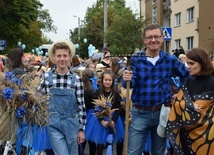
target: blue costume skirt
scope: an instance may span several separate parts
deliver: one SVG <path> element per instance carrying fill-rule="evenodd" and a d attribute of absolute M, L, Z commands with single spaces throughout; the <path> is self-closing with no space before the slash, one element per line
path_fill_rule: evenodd
<path fill-rule="evenodd" d="M 34 129 L 33 139 L 34 139 L 32 144 L 32 148 L 33 147 L 35 151 L 43 151 L 47 149 L 51 149 L 52 148 L 50 142 L 50 140 L 47 129 L 47 126 L 35 126 Z"/>
<path fill-rule="evenodd" d="M 93 116 L 94 110 L 95 109 L 89 109 L 86 113 L 86 124 L 85 128 L 88 128 L 89 122 L 92 116 Z"/>
<path fill-rule="evenodd" d="M 94 142 L 98 144 L 106 144 L 106 140 L 108 135 L 111 134 L 111 129 L 110 127 L 106 128 L 99 122 L 98 118 L 94 115 L 92 115 L 85 130 L 86 141 L 87 140 Z M 125 133 L 124 128 L 124 124 L 119 116 L 115 125 L 115 129 L 116 131 L 117 132 L 113 133 L 113 143 L 123 142 L 124 140 L 124 135 Z M 104 120 L 107 120 L 107 118 L 105 119 L 104 117 Z"/>
<path fill-rule="evenodd" d="M 21 152 L 21 145 L 25 146 L 29 148 L 31 148 L 35 151 L 43 151 L 47 149 L 51 149 L 51 146 L 48 133 L 47 131 L 47 127 L 45 126 L 39 126 L 34 124 L 32 125 L 27 124 L 29 123 L 23 122 L 19 124 L 19 127 L 16 134 L 16 150 L 17 154 L 20 154 Z"/>

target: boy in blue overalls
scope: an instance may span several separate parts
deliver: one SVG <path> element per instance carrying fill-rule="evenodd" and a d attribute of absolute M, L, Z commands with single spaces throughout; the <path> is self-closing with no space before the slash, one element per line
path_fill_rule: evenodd
<path fill-rule="evenodd" d="M 45 93 L 50 93 L 49 104 L 50 121 L 48 125 L 48 131 L 53 151 L 54 151 L 55 155 L 78 155 L 78 144 L 83 143 L 85 139 L 84 131 L 86 118 L 84 98 L 84 93 L 83 84 L 79 76 L 75 74 L 69 70 L 70 62 L 72 58 L 75 54 L 75 46 L 69 41 L 65 40 L 63 41 L 59 41 L 52 44 L 49 50 L 49 58 L 57 67 L 50 71 L 43 74 L 43 79 L 38 89 Z"/>

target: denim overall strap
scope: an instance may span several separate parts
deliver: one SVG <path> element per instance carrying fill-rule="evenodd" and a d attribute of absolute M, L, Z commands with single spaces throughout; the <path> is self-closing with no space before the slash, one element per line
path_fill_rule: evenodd
<path fill-rule="evenodd" d="M 62 155 L 60 154 L 67 155 L 78 155 L 78 148 L 76 140 L 78 134 L 79 126 L 78 109 L 77 100 L 75 94 L 75 85 L 76 77 L 75 73 L 71 78 L 71 88 L 69 89 L 62 89 L 56 88 L 55 84 L 53 82 L 53 75 L 49 73 L 49 84 L 52 84 L 52 89 L 51 87 L 50 92 L 52 95 L 50 99 L 50 106 L 49 110 L 50 114 L 50 121 L 48 126 L 48 130 L 50 135 L 50 139 L 52 147 L 56 155 Z"/>
<path fill-rule="evenodd" d="M 53 86 L 53 76 L 52 71 L 49 71 L 49 75 L 48 79 L 50 87 L 51 86 Z"/>
<path fill-rule="evenodd" d="M 53 77 L 52 72 L 49 72 L 49 78 L 48 76 L 49 84 L 50 86 L 51 84 L 50 92 L 52 95 L 49 102 L 50 104 L 49 108 L 50 116 L 53 117 L 58 117 L 63 118 L 72 117 L 70 118 L 76 117 L 74 118 L 78 117 L 78 107 L 76 98 L 75 93 L 75 87 L 76 75 L 74 74 L 72 75 L 71 80 L 71 85 L 70 89 L 62 89 L 56 88 L 54 84 L 53 83 Z"/>

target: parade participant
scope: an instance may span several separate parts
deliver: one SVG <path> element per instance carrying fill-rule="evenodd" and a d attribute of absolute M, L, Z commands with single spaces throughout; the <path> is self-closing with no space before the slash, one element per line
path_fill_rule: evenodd
<path fill-rule="evenodd" d="M 41 93 L 36 90 L 36 88 L 40 82 L 39 77 L 34 77 L 34 73 L 32 71 L 31 67 L 26 65 L 26 58 L 24 52 L 21 48 L 14 48 L 8 53 L 8 57 L 6 67 L 7 72 L 5 72 L 5 75 L 1 75 L 1 96 L 2 96 L 1 100 L 4 105 L 9 105 L 11 110 L 2 110 L 7 107 L 0 105 L 2 111 L 1 116 L 4 120 L 0 122 L 4 122 L 8 126 L 1 125 L 1 133 L 5 133 L 2 130 L 7 130 L 8 134 L 1 135 L 0 137 L 4 140 L 9 140 L 12 142 L 16 141 L 16 154 L 28 154 L 31 150 L 43 151 L 46 149 L 50 148 L 50 145 L 45 145 L 48 143 L 43 143 L 44 138 L 47 132 L 39 132 L 44 135 L 38 138 L 39 135 L 37 131 L 41 129 L 46 125 L 48 121 L 47 117 L 47 95 L 41 95 Z M 4 87 L 8 91 L 9 89 L 11 95 L 9 101 L 6 97 L 5 91 Z M 7 153 L 9 145 L 6 145 L 4 154 Z M 44 145 L 41 147 L 34 147 L 40 145 Z M 9 127 L 11 123 L 14 127 Z M 6 116 L 9 119 L 5 119 Z M 36 139 L 34 138 L 37 134 Z"/>
<path fill-rule="evenodd" d="M 84 87 L 84 97 L 86 109 L 87 116 L 86 123 L 86 128 L 91 125 L 89 123 L 90 119 L 94 113 L 94 104 L 92 102 L 93 94 L 97 89 L 98 87 L 96 82 L 94 78 L 94 73 L 91 69 L 87 68 L 82 72 L 82 79 Z M 89 149 L 90 155 L 95 155 L 96 153 L 96 143 L 92 142 L 89 139 L 88 143 L 89 145 Z M 83 149 L 85 148 L 86 140 L 83 145 Z"/>
<path fill-rule="evenodd" d="M 20 48 L 15 48 L 11 50 L 8 54 L 8 56 L 7 56 L 9 61 L 7 61 L 7 68 L 9 68 L 9 70 L 13 72 L 15 76 L 20 77 L 24 74 L 26 73 L 25 70 L 25 62 L 24 51 Z"/>
<path fill-rule="evenodd" d="M 103 61 L 102 59 L 101 64 L 103 64 L 106 68 L 110 68 L 110 58 L 109 60 L 110 56 L 110 52 L 106 49 L 103 56 Z"/>
<path fill-rule="evenodd" d="M 119 116 L 120 112 L 119 111 L 121 99 L 120 94 L 114 88 L 114 76 L 112 72 L 110 71 L 104 71 L 101 75 L 101 84 L 99 88 L 93 95 L 93 101 L 97 100 L 102 99 L 100 103 L 102 102 L 103 103 L 102 105 L 106 104 L 107 105 L 102 107 L 98 106 L 95 110 L 95 113 L 98 112 L 98 114 L 100 109 L 104 109 L 107 107 L 106 106 L 112 109 L 116 109 L 109 117 L 103 116 L 92 116 L 88 124 L 90 124 L 91 125 L 86 128 L 86 139 L 91 141 L 97 143 L 97 155 L 102 155 L 103 153 L 104 145 L 109 143 L 106 142 L 107 138 L 110 134 L 113 134 L 114 139 L 114 143 L 121 142 L 123 142 L 124 138 L 124 128 L 123 123 Z M 107 100 L 104 104 L 103 101 L 107 98 L 112 98 L 110 102 Z M 104 111 L 100 113 L 107 113 L 110 111 Z M 113 144 L 108 144 L 111 145 Z"/>
<path fill-rule="evenodd" d="M 174 56 L 167 53 L 161 49 L 162 44 L 164 40 L 162 29 L 159 25 L 155 24 L 150 24 L 144 28 L 143 39 L 144 43 L 146 44 L 146 48 L 139 53 L 135 56 L 131 57 L 131 71 L 125 70 L 123 74 L 123 85 L 126 89 L 126 82 L 130 81 L 130 85 L 132 89 L 132 93 L 131 98 L 133 103 L 132 112 L 132 119 L 130 123 L 129 131 L 128 144 L 128 155 L 138 155 L 143 153 L 144 149 L 148 136 L 149 132 L 151 133 L 152 148 L 151 155 L 164 155 L 166 147 L 166 139 L 161 137 L 157 133 L 157 128 L 159 124 L 159 119 L 161 107 L 162 105 L 169 106 L 170 101 L 172 96 L 170 92 L 171 88 L 171 77 L 174 75 L 179 76 L 182 83 L 189 75 L 187 69 L 182 62 L 181 62 Z"/>
<path fill-rule="evenodd" d="M 3 72 L 4 70 L 4 66 L 2 58 L 0 58 L 0 72 Z"/>
<path fill-rule="evenodd" d="M 176 154 L 181 155 L 202 155 L 200 154 L 212 155 L 214 151 L 214 139 L 213 137 L 214 133 L 213 126 L 214 114 L 213 110 L 214 96 L 214 79 L 211 75 L 214 69 L 213 68 L 212 63 L 207 51 L 202 48 L 194 48 L 186 54 L 187 58 L 188 69 L 191 76 L 184 84 L 181 88 L 170 111 L 169 118 L 166 129 L 166 134 L 172 145 L 174 149 Z"/>
<path fill-rule="evenodd" d="M 55 155 L 78 155 L 78 144 L 83 143 L 85 139 L 84 131 L 85 127 L 86 116 L 85 112 L 84 93 L 83 84 L 81 79 L 69 69 L 70 62 L 72 58 L 75 54 L 75 48 L 73 44 L 69 41 L 63 40 L 65 41 L 59 41 L 52 44 L 49 50 L 49 59 L 57 66 L 53 70 L 44 73 L 43 80 L 39 88 L 43 93 L 51 93 L 52 96 L 49 100 L 50 105 L 49 109 L 50 115 L 50 121 L 48 125 L 48 130 L 52 147 Z"/>
<path fill-rule="evenodd" d="M 96 66 L 96 65 L 91 62 L 90 62 L 84 67 L 87 68 L 88 68 L 94 72 L 95 72 Z"/>

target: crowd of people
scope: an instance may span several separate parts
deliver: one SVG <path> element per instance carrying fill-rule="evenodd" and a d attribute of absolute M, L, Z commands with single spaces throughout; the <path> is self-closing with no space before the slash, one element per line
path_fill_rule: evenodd
<path fill-rule="evenodd" d="M 102 59 L 93 59 L 81 60 L 75 53 L 75 47 L 72 42 L 65 40 L 54 42 L 51 46 L 48 53 L 48 57 L 44 63 L 27 60 L 23 50 L 19 48 L 15 48 L 8 53 L 6 62 L 2 63 L 0 68 L 2 72 L 13 72 L 17 78 L 22 78 L 23 75 L 28 74 L 40 80 L 37 90 L 42 95 L 47 95 L 48 108 L 46 109 L 48 113 L 48 121 L 32 130 L 35 135 L 41 138 L 33 138 L 31 143 L 26 143 L 26 131 L 20 127 L 30 128 L 31 124 L 23 119 L 19 123 L 19 127 L 16 134 L 17 139 L 14 143 L 19 140 L 17 147 L 17 154 L 28 154 L 33 151 L 37 155 L 46 153 L 48 155 L 83 155 L 85 151 L 85 146 L 88 145 L 90 155 L 102 155 L 105 148 L 106 154 L 111 155 L 113 146 L 116 146 L 117 155 L 121 155 L 124 153 L 125 127 L 125 108 L 124 103 L 128 100 L 121 95 L 122 91 L 126 89 L 127 82 L 130 82 L 131 96 L 132 105 L 131 106 L 130 116 L 131 120 L 129 125 L 128 138 L 128 146 L 127 155 L 166 155 L 199 155 L 203 154 L 210 155 L 214 152 L 213 108 L 214 98 L 214 70 L 213 59 L 205 49 L 198 47 L 186 52 L 181 45 L 174 55 L 160 49 L 164 41 L 162 29 L 158 24 L 151 24 L 144 27 L 143 38 L 143 42 L 147 47 L 130 57 L 131 69 L 126 69 L 127 57 L 111 57 L 110 50 L 105 50 Z M 22 115 L 25 117 L 26 113 Z"/>

